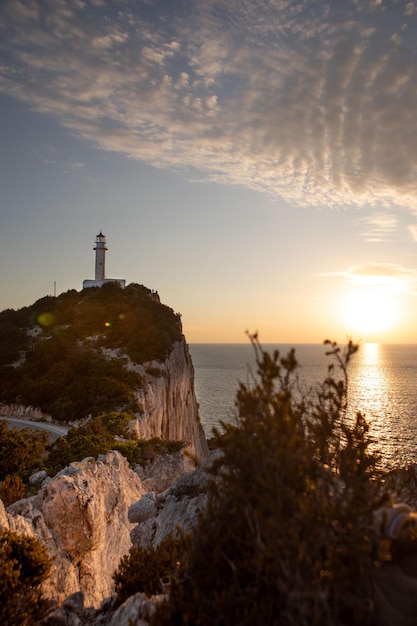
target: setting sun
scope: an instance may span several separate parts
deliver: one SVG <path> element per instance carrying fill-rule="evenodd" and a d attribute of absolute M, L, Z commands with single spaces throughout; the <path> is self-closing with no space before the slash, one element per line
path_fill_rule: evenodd
<path fill-rule="evenodd" d="M 341 306 L 341 317 L 349 332 L 358 332 L 367 334 L 384 333 L 394 328 L 399 319 L 399 304 L 395 294 L 384 291 L 371 289 L 364 290 L 361 289 L 346 296 L 343 300 Z"/>

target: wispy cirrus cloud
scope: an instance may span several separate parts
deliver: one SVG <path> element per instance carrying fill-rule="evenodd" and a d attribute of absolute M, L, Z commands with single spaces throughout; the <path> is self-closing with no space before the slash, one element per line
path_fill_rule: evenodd
<path fill-rule="evenodd" d="M 376 212 L 370 215 L 364 216 L 358 219 L 357 222 L 364 228 L 364 237 L 370 242 L 383 242 L 389 240 L 399 227 L 399 220 L 398 216 L 392 213 Z"/>
<path fill-rule="evenodd" d="M 417 294 L 417 269 L 407 268 L 398 264 L 375 262 L 370 262 L 356 265 L 342 271 L 332 272 L 324 274 L 328 276 L 340 276 L 346 279 L 348 284 L 357 285 L 365 287 L 380 287 L 392 292 L 399 293 L 410 293 Z"/>
<path fill-rule="evenodd" d="M 0 7 L 0 90 L 53 117 L 62 124 L 101 147 L 163 168 L 196 168 L 212 179 L 267 191 L 295 203 L 318 206 L 400 204 L 413 210 L 417 185 L 417 47 L 416 43 L 417 17 L 414 3 L 360 1 L 325 3 L 320 0 L 246 0 L 200 0 L 193 3 L 172 2 L 36 0 L 3 0 Z M 383 239 L 395 228 L 395 218 L 387 216 L 363 224 Z"/>
<path fill-rule="evenodd" d="M 416 242 L 417 240 L 417 224 L 413 224 L 408 226 L 409 231 L 412 237 Z"/>

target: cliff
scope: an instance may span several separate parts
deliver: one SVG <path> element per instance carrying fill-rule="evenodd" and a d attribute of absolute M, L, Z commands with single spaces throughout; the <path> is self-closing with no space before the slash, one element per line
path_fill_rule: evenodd
<path fill-rule="evenodd" d="M 147 439 L 156 436 L 169 440 L 184 440 L 200 461 L 208 454 L 208 447 L 203 428 L 198 417 L 198 408 L 194 390 L 194 370 L 186 342 L 182 340 L 175 343 L 166 360 L 162 363 L 155 361 L 142 365 L 135 364 L 130 361 L 126 367 L 139 373 L 144 381 L 143 387 L 137 392 L 137 397 L 141 410 L 140 416 L 133 422 L 135 431 L 138 437 Z"/>

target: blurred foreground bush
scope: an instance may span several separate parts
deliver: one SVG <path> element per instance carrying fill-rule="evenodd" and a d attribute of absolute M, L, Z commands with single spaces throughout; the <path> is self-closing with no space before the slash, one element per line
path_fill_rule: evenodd
<path fill-rule="evenodd" d="M 376 561 L 373 533 L 373 513 L 382 501 L 382 481 L 377 481 L 379 456 L 373 449 L 367 423 L 360 413 L 350 419 L 347 410 L 347 366 L 357 347 L 350 342 L 343 352 L 336 344 L 327 342 L 332 360 L 327 377 L 314 395 L 304 394 L 298 385 L 298 365 L 293 351 L 281 358 L 278 352 L 265 353 L 254 336 L 253 343 L 257 358 L 257 375 L 249 385 L 240 384 L 237 396 L 238 417 L 236 424 L 222 424 L 225 434 L 218 439 L 222 454 L 212 467 L 212 479 L 207 509 L 194 533 L 184 539 L 184 555 L 178 575 L 172 578 L 169 599 L 158 613 L 154 623 L 159 625 L 239 626 L 288 625 L 295 626 L 372 624 L 374 617 L 372 574 Z"/>

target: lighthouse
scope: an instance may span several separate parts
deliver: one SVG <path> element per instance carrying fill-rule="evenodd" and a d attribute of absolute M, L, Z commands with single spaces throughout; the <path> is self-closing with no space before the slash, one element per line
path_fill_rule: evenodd
<path fill-rule="evenodd" d="M 96 237 L 94 250 L 96 255 L 95 258 L 95 280 L 87 279 L 83 281 L 83 289 L 91 287 L 100 287 L 104 284 L 109 282 L 118 283 L 123 289 L 126 283 L 125 279 L 111 278 L 106 278 L 105 273 L 105 256 L 108 249 L 106 246 L 106 238 L 101 231 Z"/>
<path fill-rule="evenodd" d="M 94 249 L 96 253 L 95 268 L 95 281 L 101 281 L 105 280 L 105 253 L 107 250 L 106 243 L 106 239 L 100 230 L 100 232 L 96 238 L 96 244 Z"/>

